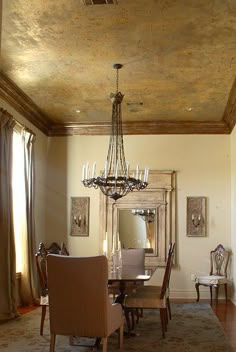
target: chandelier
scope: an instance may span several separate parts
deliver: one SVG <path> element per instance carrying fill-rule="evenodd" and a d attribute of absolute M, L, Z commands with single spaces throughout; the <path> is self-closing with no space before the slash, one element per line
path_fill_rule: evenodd
<path fill-rule="evenodd" d="M 96 177 L 96 163 L 93 164 L 92 172 L 90 178 L 90 173 L 89 164 L 83 165 L 82 178 L 82 182 L 85 187 L 94 187 L 95 189 L 100 188 L 104 195 L 116 201 L 118 199 L 124 196 L 130 191 L 143 189 L 147 187 L 148 175 L 149 170 L 146 167 L 144 171 L 140 170 L 138 164 L 134 173 L 130 177 L 129 170 L 129 163 L 127 163 L 125 159 L 123 138 L 122 123 L 121 105 L 124 95 L 118 90 L 119 76 L 119 70 L 123 66 L 120 64 L 114 64 L 113 67 L 116 71 L 116 93 L 111 93 L 110 96 L 112 103 L 112 119 L 111 132 L 107 156 L 104 169 L 101 175 Z"/>
<path fill-rule="evenodd" d="M 132 213 L 133 215 L 137 215 L 141 217 L 144 221 L 150 223 L 154 222 L 155 218 L 156 211 L 154 210 L 156 209 L 132 209 Z"/>

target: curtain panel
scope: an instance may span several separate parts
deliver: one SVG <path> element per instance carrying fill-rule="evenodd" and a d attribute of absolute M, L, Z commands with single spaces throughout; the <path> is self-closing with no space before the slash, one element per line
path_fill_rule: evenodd
<path fill-rule="evenodd" d="M 15 236 L 20 236 L 20 249 L 17 245 L 17 251 L 21 250 L 21 256 L 23 260 L 21 274 L 21 281 L 20 298 L 23 305 L 34 304 L 38 302 L 36 287 L 37 278 L 36 273 L 35 254 L 36 248 L 35 244 L 34 201 L 35 185 L 34 176 L 34 148 L 35 134 L 17 122 L 9 113 L 0 108 L 0 320 L 12 319 L 18 316 L 17 309 L 16 261 Z M 16 173 L 13 164 L 13 152 L 14 150 L 13 145 L 14 133 L 19 133 L 21 138 L 19 147 L 23 155 L 22 163 L 23 169 L 23 181 L 16 188 L 21 187 L 24 189 L 23 196 L 16 203 L 13 191 L 13 172 Z M 21 227 L 21 234 L 14 223 L 14 210 L 18 207 L 23 208 L 21 214 L 21 222 L 26 225 Z"/>
<path fill-rule="evenodd" d="M 11 319 L 18 317 L 16 303 L 16 282 L 15 255 L 14 234 L 13 217 L 12 194 L 11 180 L 12 178 L 12 148 L 13 130 L 16 123 L 14 119 L 4 110 L 0 108 L 0 320 Z"/>

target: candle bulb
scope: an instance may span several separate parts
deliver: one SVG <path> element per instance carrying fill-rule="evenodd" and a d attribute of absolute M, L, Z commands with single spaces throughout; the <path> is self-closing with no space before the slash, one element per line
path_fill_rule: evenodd
<path fill-rule="evenodd" d="M 96 162 L 94 162 L 93 165 L 92 178 L 95 178 L 96 168 Z"/>
<path fill-rule="evenodd" d="M 88 179 L 89 173 L 89 164 L 87 161 L 85 169 L 85 178 Z"/>
<path fill-rule="evenodd" d="M 129 164 L 127 161 L 126 166 L 126 176 L 129 177 Z"/>
<path fill-rule="evenodd" d="M 136 170 L 136 179 L 138 179 L 139 169 L 139 165 L 137 163 Z"/>
<path fill-rule="evenodd" d="M 107 176 L 107 160 L 105 163 L 104 174 L 105 179 Z"/>
<path fill-rule="evenodd" d="M 146 182 L 148 182 L 149 169 L 147 168 L 146 178 Z"/>
<path fill-rule="evenodd" d="M 82 182 L 85 178 L 85 165 L 83 165 L 82 172 Z"/>
<path fill-rule="evenodd" d="M 118 174 L 118 162 L 116 164 L 115 173 L 115 177 L 117 180 Z"/>

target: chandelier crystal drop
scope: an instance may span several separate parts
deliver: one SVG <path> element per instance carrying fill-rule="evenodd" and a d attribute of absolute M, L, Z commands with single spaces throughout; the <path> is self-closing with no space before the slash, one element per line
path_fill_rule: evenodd
<path fill-rule="evenodd" d="M 147 187 L 148 175 L 149 171 L 147 167 L 143 172 L 137 164 L 135 172 L 130 177 L 129 170 L 129 163 L 126 162 L 125 158 L 123 138 L 121 105 L 124 95 L 118 91 L 119 69 L 123 66 L 120 64 L 114 64 L 113 68 L 115 68 L 117 73 L 116 88 L 116 93 L 111 93 L 110 96 L 112 103 L 112 118 L 111 133 L 110 137 L 107 157 L 104 169 L 101 175 L 96 177 L 96 162 L 93 165 L 91 176 L 88 162 L 83 166 L 82 177 L 82 182 L 85 187 L 94 187 L 95 189 L 100 188 L 104 195 L 116 201 L 118 199 L 124 196 L 131 191 L 143 189 Z"/>

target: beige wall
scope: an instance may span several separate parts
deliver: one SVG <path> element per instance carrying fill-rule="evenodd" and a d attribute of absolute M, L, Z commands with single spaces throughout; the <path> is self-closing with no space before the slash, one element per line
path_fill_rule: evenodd
<path fill-rule="evenodd" d="M 210 249 L 214 248 L 220 242 L 227 247 L 231 247 L 234 253 L 236 249 L 235 231 L 236 227 L 235 213 L 236 209 L 236 131 L 230 136 L 194 136 L 124 136 L 126 157 L 134 168 L 137 162 L 143 167 L 148 165 L 150 169 L 161 170 L 177 170 L 177 265 L 173 271 L 171 292 L 173 297 L 195 297 L 194 285 L 191 279 L 191 274 L 208 273 L 209 265 L 208 254 Z M 18 120 L 33 130 L 37 136 L 35 147 L 36 157 L 36 230 L 37 242 L 43 240 L 48 244 L 54 241 L 67 241 L 71 255 L 95 255 L 99 253 L 99 191 L 85 188 L 81 183 L 82 164 L 89 160 L 90 164 L 96 159 L 98 170 L 103 168 L 106 156 L 109 136 L 81 136 L 48 138 L 39 131 L 6 103 L 0 99 L 0 106 L 5 109 Z M 186 196 L 207 196 L 208 233 L 206 238 L 194 238 L 186 237 Z M 71 196 L 90 196 L 90 230 L 89 237 L 82 237 L 70 236 L 70 200 Z M 158 270 L 152 280 L 153 284 L 159 282 L 162 274 Z M 233 266 L 236 266 L 235 260 L 233 255 Z M 208 292 L 201 297 L 209 297 Z"/>
<path fill-rule="evenodd" d="M 124 136 L 125 142 L 126 159 L 135 167 L 137 162 L 142 166 L 148 166 L 152 169 L 161 170 L 177 170 L 177 267 L 173 270 L 172 283 L 172 296 L 179 297 L 195 297 L 195 289 L 190 274 L 207 274 L 209 269 L 209 261 L 208 257 L 209 251 L 221 242 L 227 247 L 231 247 L 230 181 L 230 136 L 200 136 L 196 135 L 186 136 L 176 136 Z M 95 159 L 99 170 L 103 168 L 107 151 L 108 137 L 98 136 L 75 136 L 51 138 L 49 146 L 48 165 L 48 188 L 46 204 L 47 215 L 46 220 L 46 235 L 48 240 L 67 239 L 71 255 L 94 255 L 99 253 L 99 190 L 85 188 L 81 183 L 82 164 L 88 161 L 92 164 Z M 186 237 L 186 196 L 207 196 L 207 206 L 208 224 L 207 237 L 202 238 Z M 90 196 L 90 230 L 89 237 L 83 237 L 70 236 L 70 200 L 71 196 Z M 161 276 L 158 270 L 151 282 L 157 283 Z"/>
<path fill-rule="evenodd" d="M 12 108 L 4 101 L 0 99 L 0 107 L 6 110 L 17 120 L 21 123 L 29 128 L 36 134 L 35 149 L 35 167 L 36 183 L 35 208 L 35 212 L 36 240 L 37 246 L 40 241 L 45 241 L 45 233 L 46 235 L 45 226 L 45 208 L 47 189 L 46 178 L 47 156 L 47 137 L 31 124 L 21 115 Z"/>

